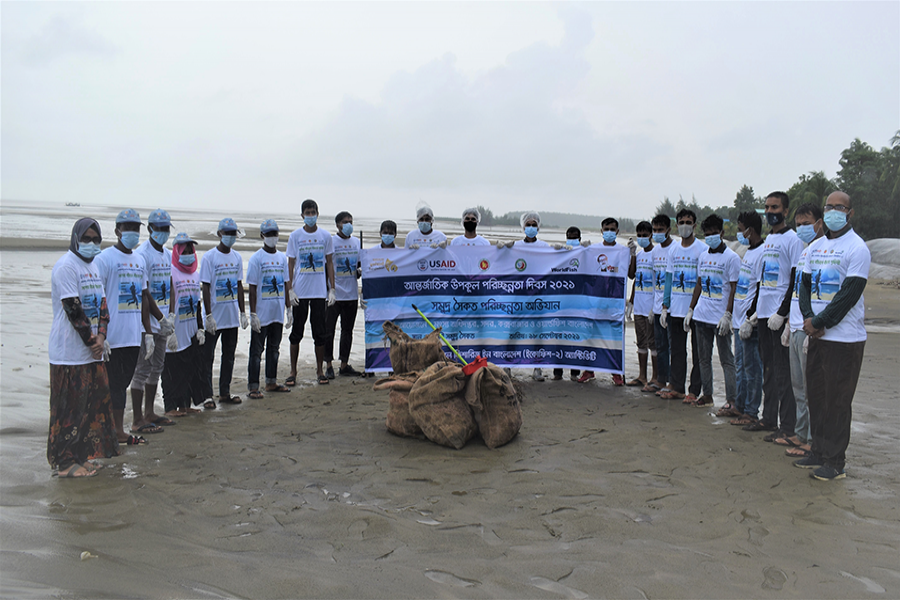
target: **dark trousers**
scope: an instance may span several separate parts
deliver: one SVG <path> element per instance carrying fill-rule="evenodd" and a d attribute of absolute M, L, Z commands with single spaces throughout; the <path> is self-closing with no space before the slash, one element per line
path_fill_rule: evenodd
<path fill-rule="evenodd" d="M 299 345 L 304 335 L 305 326 L 308 318 L 315 347 L 324 346 L 326 339 L 326 301 L 323 297 L 315 299 L 300 299 L 299 304 L 292 307 L 293 323 L 289 338 L 290 345 Z"/>
<path fill-rule="evenodd" d="M 685 393 L 685 383 L 687 375 L 687 343 L 688 333 L 683 330 L 684 318 L 669 317 L 667 321 L 671 362 L 670 384 L 672 389 L 680 393 Z M 696 330 L 693 320 L 690 325 L 691 341 L 691 363 L 690 380 L 688 392 L 698 397 L 701 392 L 701 377 L 699 365 L 699 355 Z"/>
<path fill-rule="evenodd" d="M 280 353 L 280 348 L 283 332 L 283 324 L 275 322 L 262 327 L 259 333 L 251 330 L 250 353 L 248 365 L 248 389 L 251 391 L 259 389 L 259 383 L 261 359 L 264 348 L 266 357 L 265 375 L 267 384 L 277 384 L 277 370 Z"/>
<path fill-rule="evenodd" d="M 865 342 L 845 343 L 810 338 L 808 345 L 807 362 L 807 394 L 812 442 L 811 446 L 813 454 L 823 459 L 824 463 L 843 471 L 845 463 L 845 453 L 849 444 L 852 413 L 851 407 L 863 361 Z"/>
<path fill-rule="evenodd" d="M 213 366 L 217 342 L 221 336 L 222 342 L 219 383 L 219 393 L 220 397 L 230 398 L 230 386 L 233 374 L 234 360 L 238 336 L 238 328 L 218 329 L 215 335 L 207 334 L 204 346 L 206 363 L 204 387 L 204 398 L 211 398 L 213 394 Z"/>
<path fill-rule="evenodd" d="M 204 391 L 205 387 L 204 364 L 205 356 L 202 348 L 196 338 L 192 338 L 192 342 L 190 346 L 179 352 L 167 353 L 162 376 L 162 386 L 165 412 L 187 409 L 191 404 L 198 405 L 202 404 L 207 397 Z"/>
<path fill-rule="evenodd" d="M 334 359 L 333 350 L 338 318 L 340 318 L 341 330 L 339 353 L 339 359 L 343 362 L 348 362 L 353 338 L 353 331 L 358 309 L 358 301 L 353 299 L 348 301 L 337 301 L 326 310 L 326 324 L 325 361 L 331 363 Z"/>
<path fill-rule="evenodd" d="M 758 324 L 760 354 L 763 366 L 763 405 L 762 420 L 764 424 L 779 427 L 780 431 L 789 436 L 794 436 L 796 423 L 796 403 L 793 393 L 790 366 L 790 348 L 782 345 L 781 340 L 783 328 L 788 325 L 787 319 L 780 330 L 773 331 L 768 328 L 768 319 L 759 319 Z"/>
<path fill-rule="evenodd" d="M 109 356 L 109 361 L 107 365 L 111 403 L 113 410 L 124 410 L 126 405 L 127 389 L 133 376 L 141 347 L 124 347 L 112 349 Z"/>
<path fill-rule="evenodd" d="M 660 325 L 660 316 L 654 313 L 653 318 L 653 327 L 657 356 L 657 382 L 663 387 L 670 381 L 670 354 L 668 330 Z"/>
<path fill-rule="evenodd" d="M 563 369 L 557 368 L 553 370 L 553 374 L 554 378 L 559 377 L 560 379 L 563 375 Z M 580 374 L 580 370 L 571 369 L 570 372 L 570 378 L 576 378 Z"/>

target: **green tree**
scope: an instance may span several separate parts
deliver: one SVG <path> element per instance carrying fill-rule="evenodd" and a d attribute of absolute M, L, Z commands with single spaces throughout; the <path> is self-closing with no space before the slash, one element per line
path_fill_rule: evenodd
<path fill-rule="evenodd" d="M 801 175 L 800 179 L 792 186 L 788 189 L 787 193 L 790 199 L 790 205 L 789 219 L 793 219 L 794 214 L 799 206 L 806 203 L 810 203 L 822 207 L 825 199 L 829 194 L 837 189 L 834 181 L 828 179 L 822 171 L 813 171 L 807 174 Z"/>
<path fill-rule="evenodd" d="M 674 217 L 677 211 L 675 207 L 666 195 L 663 200 L 656 208 L 655 214 L 663 214 L 668 215 L 670 219 Z"/>
<path fill-rule="evenodd" d="M 494 225 L 494 216 L 491 209 L 478 204 L 477 209 L 481 215 L 481 220 L 480 224 L 488 227 Z"/>
<path fill-rule="evenodd" d="M 897 172 L 900 167 L 900 153 L 895 134 L 891 148 L 884 148 L 879 152 L 866 143 L 857 138 L 841 154 L 836 182 L 838 188 L 850 195 L 854 210 L 853 224 L 857 233 L 865 239 L 872 239 L 884 237 L 900 237 L 896 224 L 900 218 L 900 194 L 894 193 L 897 188 Z"/>
<path fill-rule="evenodd" d="M 741 188 L 737 194 L 733 204 L 738 214 L 749 211 L 759 209 L 764 207 L 764 201 L 755 195 L 752 187 L 745 184 Z"/>

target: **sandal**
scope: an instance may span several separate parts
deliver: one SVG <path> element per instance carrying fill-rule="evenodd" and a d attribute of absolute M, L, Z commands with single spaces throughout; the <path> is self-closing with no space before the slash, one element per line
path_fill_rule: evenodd
<path fill-rule="evenodd" d="M 129 435 L 125 442 L 120 442 L 120 444 L 125 444 L 130 446 L 137 445 L 143 445 L 148 443 L 146 439 L 140 436 Z"/>
<path fill-rule="evenodd" d="M 776 430 L 772 433 L 767 435 L 763 438 L 763 441 L 766 442 L 772 443 L 779 439 L 786 437 L 784 433 Z"/>
<path fill-rule="evenodd" d="M 158 417 L 152 420 L 152 423 L 162 426 L 173 426 L 177 423 L 166 417 L 162 416 L 158 416 Z"/>
<path fill-rule="evenodd" d="M 641 390 L 641 392 L 646 393 L 656 393 L 661 389 L 659 385 L 655 383 L 651 382 L 644 386 Z"/>
<path fill-rule="evenodd" d="M 803 458 L 808 457 L 811 453 L 811 449 L 806 449 L 801 446 L 789 448 L 784 452 L 787 456 L 795 458 Z"/>
<path fill-rule="evenodd" d="M 774 439 L 774 443 L 777 445 L 789 447 L 800 447 L 799 437 L 797 442 L 793 441 L 790 437 L 785 436 Z"/>
<path fill-rule="evenodd" d="M 253 390 L 248 393 L 248 397 L 251 399 L 263 399 L 264 395 L 258 390 Z"/>
<path fill-rule="evenodd" d="M 747 426 L 756 423 L 757 421 L 756 419 L 748 415 L 744 414 L 739 416 L 737 418 L 730 421 L 730 424 L 736 426 Z"/>
<path fill-rule="evenodd" d="M 661 393 L 660 396 L 661 398 L 667 400 L 679 400 L 685 398 L 685 394 L 672 390 Z"/>
<path fill-rule="evenodd" d="M 646 383 L 637 378 L 634 379 L 626 383 L 625 385 L 629 387 L 636 387 L 640 386 L 643 387 L 647 385 Z"/>
<path fill-rule="evenodd" d="M 714 404 L 713 398 L 710 396 L 704 395 L 699 398 L 693 403 L 694 406 L 699 407 L 709 406 Z"/>
<path fill-rule="evenodd" d="M 217 407 L 216 403 L 211 399 L 207 400 L 203 404 L 204 409 L 216 409 Z"/>
<path fill-rule="evenodd" d="M 270 386 L 266 386 L 265 391 L 267 392 L 288 393 L 292 390 L 284 385 L 276 385 Z"/>
<path fill-rule="evenodd" d="M 615 386 L 624 386 L 625 384 L 624 378 L 622 375 L 618 374 L 614 374 L 612 377 L 613 382 Z"/>
<path fill-rule="evenodd" d="M 165 430 L 161 427 L 152 423 L 147 423 L 137 428 L 132 427 L 131 430 L 134 433 L 146 433 L 151 434 L 160 433 Z"/>
<path fill-rule="evenodd" d="M 719 417 L 740 416 L 740 413 L 738 413 L 734 410 L 733 406 L 729 401 L 716 412 L 716 416 Z"/>
<path fill-rule="evenodd" d="M 292 375 L 285 380 L 285 385 L 291 387 L 295 386 L 296 384 L 296 376 Z"/>
<path fill-rule="evenodd" d="M 242 399 L 238 396 L 219 396 L 219 403 L 226 404 L 242 404 Z"/>
<path fill-rule="evenodd" d="M 317 380 L 319 385 L 323 385 L 328 384 L 330 383 L 329 378 L 324 374 L 320 374 L 322 375 L 319 375 Z"/>

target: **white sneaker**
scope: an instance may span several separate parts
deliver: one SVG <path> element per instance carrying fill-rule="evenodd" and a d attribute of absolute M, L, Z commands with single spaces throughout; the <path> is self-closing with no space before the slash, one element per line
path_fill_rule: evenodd
<path fill-rule="evenodd" d="M 540 368 L 534 368 L 532 376 L 533 380 L 538 381 L 536 382 L 541 382 L 545 381 L 545 379 L 542 374 L 542 369 Z"/>

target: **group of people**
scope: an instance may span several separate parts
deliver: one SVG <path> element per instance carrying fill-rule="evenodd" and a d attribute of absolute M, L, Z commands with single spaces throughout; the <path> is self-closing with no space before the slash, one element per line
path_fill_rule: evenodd
<path fill-rule="evenodd" d="M 636 225 L 638 251 L 628 274 L 635 280 L 628 310 L 633 311 L 639 358 L 639 376 L 627 385 L 642 385 L 642 391 L 696 406 L 713 406 L 712 352 L 715 344 L 723 373 L 726 403 L 715 413 L 746 431 L 768 432 L 764 440 L 784 447 L 796 467 L 810 469 L 812 478 L 828 481 L 845 477 L 845 452 L 849 443 L 852 402 L 860 372 L 866 338 L 863 291 L 868 277 L 870 254 L 864 241 L 852 229 L 853 210 L 849 196 L 841 191 L 830 194 L 822 207 L 807 202 L 794 210 L 795 229 L 789 228 L 790 198 L 784 192 L 773 192 L 765 199 L 766 236 L 761 216 L 755 210 L 739 214 L 736 238 L 747 249 L 741 258 L 723 242 L 724 220 L 713 213 L 700 224 L 703 242 L 696 240 L 696 215 L 689 209 L 679 210 L 675 219 L 679 241 L 670 237 L 671 217 L 662 214 Z M 687 338 L 691 340 L 691 372 L 688 380 Z M 648 354 L 653 376 L 647 379 Z"/>
<path fill-rule="evenodd" d="M 263 246 L 248 260 L 249 319 L 245 310 L 242 257 L 233 248 L 240 230 L 232 218 L 221 219 L 216 234 L 220 242 L 197 262 L 196 242 L 183 232 L 175 237 L 171 253 L 165 246 L 171 227 L 169 214 L 157 209 L 148 217 L 149 240 L 139 245 L 141 221 L 136 210 L 123 210 L 116 219 L 116 244 L 100 252 L 100 224 L 83 218 L 74 225 L 69 251 L 54 266 L 52 280 L 53 323 L 50 342 L 51 408 L 48 460 L 61 478 L 96 475 L 94 458 L 118 455 L 118 444 L 146 444 L 141 433 L 158 433 L 176 417 L 242 400 L 230 392 L 239 328 L 251 327 L 248 397 L 263 398 L 263 392 L 288 392 L 296 382 L 300 343 L 308 320 L 315 349 L 317 382 L 323 386 L 335 377 L 333 349 L 338 319 L 341 323 L 338 375 L 357 376 L 349 360 L 357 308 L 366 306 L 358 297 L 360 240 L 353 237 L 353 216 L 344 210 L 335 216 L 335 235 L 318 228 L 318 204 L 307 199 L 300 205 L 304 224 L 289 235 L 286 253 L 277 250 L 280 232 L 277 222 L 268 218 L 258 227 Z M 661 214 L 636 226 L 636 240 L 618 244 L 619 224 L 613 217 L 602 220 L 602 268 L 634 279 L 625 317 L 634 319 L 640 374 L 626 384 L 621 374 L 613 374 L 614 385 L 640 386 L 642 391 L 696 406 L 713 406 L 712 351 L 716 347 L 724 375 L 726 403 L 716 412 L 744 430 L 769 432 L 764 440 L 785 446 L 797 467 L 813 469 L 811 476 L 824 481 L 844 477 L 845 452 L 849 442 L 851 405 L 865 348 L 864 291 L 870 258 L 866 245 L 853 230 L 850 197 L 838 191 L 829 196 L 823 208 L 805 203 L 794 211 L 796 231 L 788 226 L 789 197 L 780 191 L 766 197 L 767 236 L 757 211 L 739 215 L 737 240 L 748 249 L 741 258 L 724 243 L 724 220 L 713 213 L 700 224 L 703 242 L 695 238 L 697 216 L 685 208 L 674 217 L 679 239 L 671 237 L 671 217 Z M 490 245 L 477 231 L 482 216 L 475 207 L 462 211 L 463 234 L 451 240 L 435 228 L 432 208 L 421 202 L 416 211 L 417 227 L 406 235 L 404 248 Z M 576 226 L 567 229 L 565 245 L 539 240 L 541 216 L 533 211 L 521 215 L 522 239 L 492 242 L 498 246 L 564 250 L 591 245 Z M 290 374 L 282 385 L 276 379 L 283 328 L 290 328 Z M 380 224 L 380 248 L 396 248 L 397 224 L 389 219 Z M 125 395 L 130 384 L 134 417 L 130 433 L 124 429 Z M 215 349 L 222 338 L 217 398 L 212 395 Z M 154 414 L 154 400 L 161 375 L 166 415 Z M 571 371 L 570 378 L 584 384 L 596 377 L 592 371 Z M 262 355 L 266 353 L 265 387 L 259 390 Z M 688 380 L 687 345 L 690 336 L 691 370 Z M 541 368 L 534 368 L 532 378 L 544 382 Z M 562 379 L 563 369 L 554 369 L 553 380 Z"/>

